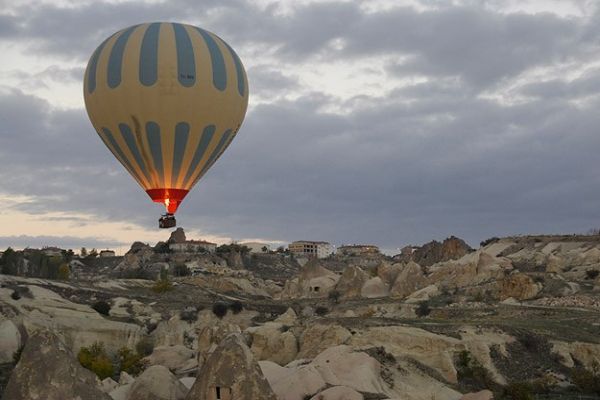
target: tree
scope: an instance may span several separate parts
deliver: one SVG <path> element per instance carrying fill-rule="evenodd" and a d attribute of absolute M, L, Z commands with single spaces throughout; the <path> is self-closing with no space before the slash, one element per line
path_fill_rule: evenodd
<path fill-rule="evenodd" d="M 222 302 L 215 302 L 212 307 L 212 311 L 214 315 L 221 319 L 227 314 L 228 308 L 227 304 L 226 304 Z"/>
<path fill-rule="evenodd" d="M 2 274 L 13 275 L 17 273 L 17 253 L 9 246 L 4 252 L 0 260 L 0 264 L 2 265 L 1 270 Z"/>
<path fill-rule="evenodd" d="M 268 248 L 267 246 L 263 246 L 261 249 L 261 250 L 263 253 L 267 253 L 268 252 Z"/>
<path fill-rule="evenodd" d="M 105 301 L 101 300 L 96 302 L 92 305 L 92 308 L 100 314 L 103 315 L 108 316 L 111 308 L 110 304 Z"/>
<path fill-rule="evenodd" d="M 87 257 L 88 253 L 86 248 L 84 247 L 83 246 L 80 250 L 80 256 L 83 257 Z"/>
<path fill-rule="evenodd" d="M 90 252 L 88 256 L 91 258 L 96 258 L 98 256 L 98 252 L 94 247 Z"/>
<path fill-rule="evenodd" d="M 232 302 L 229 307 L 234 314 L 239 314 L 243 309 L 243 304 L 238 300 L 236 300 Z"/>
<path fill-rule="evenodd" d="M 415 312 L 417 316 L 422 317 L 426 316 L 430 314 L 431 310 L 429 306 L 429 302 L 427 301 L 421 301 Z"/>
<path fill-rule="evenodd" d="M 111 361 L 108 357 L 106 353 L 102 342 L 96 342 L 89 347 L 82 347 L 79 352 L 77 358 L 81 365 L 87 369 L 91 370 L 93 372 L 102 380 L 108 377 L 112 377 L 114 373 L 114 368 Z"/>
<path fill-rule="evenodd" d="M 340 293 L 338 290 L 333 290 L 329 292 L 328 297 L 333 303 L 337 304 L 339 303 Z"/>
<path fill-rule="evenodd" d="M 122 347 L 122 348 L 118 350 L 118 358 L 121 372 L 122 371 L 132 375 L 139 375 L 145 368 L 146 364 L 142 359 L 142 355 L 126 347 Z"/>
<path fill-rule="evenodd" d="M 69 265 L 65 263 L 60 266 L 58 272 L 58 279 L 61 280 L 69 280 L 70 274 L 70 270 Z"/>

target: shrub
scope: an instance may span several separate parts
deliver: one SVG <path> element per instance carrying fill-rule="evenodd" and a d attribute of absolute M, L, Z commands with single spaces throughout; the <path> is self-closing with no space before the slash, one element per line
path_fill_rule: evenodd
<path fill-rule="evenodd" d="M 167 278 L 162 278 L 158 280 L 157 280 L 153 286 L 152 289 L 155 293 L 164 293 L 173 290 L 173 286 L 169 279 Z"/>
<path fill-rule="evenodd" d="M 174 267 L 174 275 L 178 277 L 189 276 L 191 273 L 190 269 L 188 268 L 186 264 L 180 263 L 182 264 L 176 264 Z"/>
<path fill-rule="evenodd" d="M 229 304 L 229 306 L 230 310 L 235 314 L 239 314 L 243 309 L 243 304 L 238 300 L 236 300 Z"/>
<path fill-rule="evenodd" d="M 222 302 L 215 302 L 212 307 L 212 311 L 214 315 L 221 319 L 226 315 L 228 311 L 228 305 Z"/>
<path fill-rule="evenodd" d="M 338 304 L 341 295 L 339 291 L 337 290 L 333 290 L 329 292 L 328 296 L 329 300 L 336 304 Z"/>
<path fill-rule="evenodd" d="M 415 311 L 416 315 L 419 317 L 424 317 L 430 314 L 431 312 L 428 301 L 421 301 Z"/>
<path fill-rule="evenodd" d="M 61 280 L 69 280 L 70 274 L 70 269 L 68 265 L 67 264 L 63 264 L 59 267 L 58 274 L 58 279 Z"/>
<path fill-rule="evenodd" d="M 191 323 L 196 321 L 198 316 L 198 312 L 196 308 L 194 307 L 186 307 L 186 308 L 180 311 L 180 319 Z"/>
<path fill-rule="evenodd" d="M 591 370 L 583 368 L 578 368 L 574 370 L 572 374 L 571 379 L 574 385 L 578 387 L 582 392 L 587 393 L 594 393 L 600 395 L 600 366 L 598 363 L 594 363 Z"/>
<path fill-rule="evenodd" d="M 118 357 L 120 368 L 120 370 L 132 375 L 137 375 L 141 373 L 145 368 L 146 364 L 142 359 L 142 355 L 134 352 L 130 349 L 126 347 L 122 347 L 118 352 Z"/>
<path fill-rule="evenodd" d="M 468 351 L 464 350 L 459 353 L 456 363 L 457 375 L 459 383 L 465 384 L 470 387 L 478 390 L 492 388 L 495 384 L 488 371 L 475 359 L 473 359 Z"/>
<path fill-rule="evenodd" d="M 154 342 L 152 338 L 150 337 L 143 337 L 136 345 L 136 352 L 143 357 L 148 356 L 153 353 L 154 347 Z"/>
<path fill-rule="evenodd" d="M 494 243 L 500 240 L 498 237 L 492 237 L 480 242 L 480 246 L 483 247 L 488 246 L 486 245 Z"/>
<path fill-rule="evenodd" d="M 506 397 L 512 400 L 534 400 L 533 385 L 528 382 L 514 382 L 507 385 L 504 389 L 505 398 Z"/>
<path fill-rule="evenodd" d="M 329 313 L 329 309 L 327 307 L 323 306 L 319 306 L 315 308 L 315 313 L 320 316 L 324 316 Z"/>
<path fill-rule="evenodd" d="M 592 280 L 598 277 L 599 274 L 600 276 L 600 271 L 596 270 L 586 270 L 586 279 L 588 279 Z"/>
<path fill-rule="evenodd" d="M 112 377 L 114 373 L 114 368 L 111 361 L 106 354 L 103 343 L 97 342 L 88 347 L 82 347 L 77 356 L 78 360 L 83 367 L 93 372 L 102 380 L 108 377 Z"/>
<path fill-rule="evenodd" d="M 17 290 L 14 290 L 11 295 L 11 298 L 14 300 L 18 300 L 22 297 L 21 296 Z"/>
<path fill-rule="evenodd" d="M 92 308 L 100 314 L 103 315 L 108 316 L 111 308 L 110 304 L 105 301 L 101 300 L 96 302 L 92 305 Z"/>

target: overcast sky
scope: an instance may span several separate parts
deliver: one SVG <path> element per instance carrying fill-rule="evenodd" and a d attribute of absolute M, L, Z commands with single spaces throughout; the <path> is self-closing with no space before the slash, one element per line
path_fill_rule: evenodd
<path fill-rule="evenodd" d="M 153 243 L 169 236 L 155 227 L 162 207 L 152 202 L 102 144 L 85 114 L 82 92 L 83 71 L 92 52 L 105 37 L 129 25 L 153 21 L 176 21 L 200 26 L 221 36 L 238 52 L 247 70 L 250 88 L 250 107 L 236 140 L 186 199 L 176 216 L 190 236 L 221 242 L 252 239 L 268 241 L 325 240 L 335 243 L 374 243 L 391 252 L 407 243 L 417 244 L 455 234 L 473 245 L 491 236 L 533 233 L 581 233 L 600 226 L 600 9 L 595 1 L 424 0 L 404 1 L 271 1 L 267 0 L 93 1 L 0 1 L 0 202 L 0 246 L 124 247 L 136 239 Z"/>

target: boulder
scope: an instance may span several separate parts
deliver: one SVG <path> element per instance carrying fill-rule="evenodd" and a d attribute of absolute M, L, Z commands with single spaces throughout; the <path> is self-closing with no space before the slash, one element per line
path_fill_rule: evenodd
<path fill-rule="evenodd" d="M 268 322 L 261 326 L 248 328 L 245 332 L 251 335 L 252 339 L 251 349 L 257 360 L 269 360 L 279 364 L 284 365 L 295 359 L 298 352 L 298 346 L 296 338 L 292 332 L 288 330 L 289 326 L 276 322 Z"/>
<path fill-rule="evenodd" d="M 9 320 L 0 321 L 0 363 L 6 363 L 13 362 L 13 355 L 18 351 L 22 344 L 22 340 L 20 331 L 13 321 Z"/>
<path fill-rule="evenodd" d="M 364 399 L 363 395 L 351 388 L 346 386 L 334 386 L 323 391 L 312 397 L 310 400 L 362 400 Z"/>
<path fill-rule="evenodd" d="M 294 325 L 297 321 L 297 315 L 295 311 L 291 308 L 288 308 L 285 313 L 282 314 L 277 317 L 274 321 L 282 324 L 290 326 Z"/>
<path fill-rule="evenodd" d="M 345 344 L 352 336 L 349 330 L 339 325 L 333 324 L 313 324 L 306 328 L 300 337 L 300 350 L 298 354 L 298 358 L 313 358 L 326 349 L 330 347 Z"/>
<path fill-rule="evenodd" d="M 144 358 L 144 359 L 150 366 L 155 365 L 161 365 L 168 368 L 170 371 L 175 372 L 182 369 L 189 361 L 193 361 L 197 366 L 197 362 L 194 357 L 194 352 L 186 347 L 181 345 L 176 345 L 174 346 L 161 346 L 155 347 L 151 355 Z"/>
<path fill-rule="evenodd" d="M 521 301 L 533 298 L 541 291 L 542 285 L 533 281 L 533 279 L 527 275 L 522 273 L 513 273 L 498 282 L 499 299 L 502 300 L 512 297 L 517 300 Z"/>
<path fill-rule="evenodd" d="M 230 334 L 225 338 L 208 358 L 200 370 L 196 381 L 185 400 L 207 400 L 216 398 L 242 400 L 277 400 L 274 393 L 250 350 L 244 342 L 241 334 Z"/>
<path fill-rule="evenodd" d="M 19 362 L 13 371 L 3 395 L 3 399 L 22 400 L 42 399 L 46 400 L 87 399 L 110 400 L 110 397 L 97 387 L 97 379 L 94 374 L 81 366 L 69 348 L 54 334 L 49 331 L 43 330 L 32 334 L 26 343 Z"/>
<path fill-rule="evenodd" d="M 212 324 L 202 327 L 198 334 L 197 347 L 198 353 L 197 355 L 198 365 L 199 370 L 208 358 L 217 347 L 222 339 L 231 333 L 241 333 L 239 326 L 227 323 L 220 320 L 215 320 Z"/>
<path fill-rule="evenodd" d="M 290 367 L 283 367 L 268 361 L 260 362 L 261 369 L 279 400 L 303 400 L 326 387 L 326 383 L 323 379 L 318 371 L 311 365 L 302 365 Z"/>
<path fill-rule="evenodd" d="M 376 359 L 363 352 L 355 352 L 350 346 L 342 345 L 329 348 L 318 355 L 310 364 L 318 371 L 326 383 L 335 386 L 346 386 L 360 392 L 380 394 L 387 393 L 389 389 L 382 379 L 381 374 L 381 365 Z"/>
<path fill-rule="evenodd" d="M 491 400 L 495 399 L 493 393 L 489 390 L 482 390 L 482 391 L 471 393 L 465 394 L 459 399 L 462 400 Z"/>
<path fill-rule="evenodd" d="M 114 390 L 119 386 L 119 384 L 109 377 L 101 381 L 100 389 L 105 393 L 109 393 Z"/>
<path fill-rule="evenodd" d="M 135 381 L 131 386 L 126 400 L 181 400 L 186 397 L 187 389 L 165 366 L 155 365 L 146 369 Z"/>
<path fill-rule="evenodd" d="M 367 273 L 357 266 L 347 266 L 344 270 L 340 278 L 335 287 L 335 288 L 340 294 L 342 298 L 353 298 L 360 297 L 362 288 L 369 277 Z"/>
<path fill-rule="evenodd" d="M 390 292 L 390 295 L 394 297 L 403 298 L 427 285 L 427 279 L 423 273 L 422 268 L 416 263 L 410 260 L 398 274 L 392 285 Z"/>
<path fill-rule="evenodd" d="M 361 296 L 367 298 L 374 298 L 385 297 L 389 295 L 389 288 L 387 284 L 379 277 L 375 277 L 366 281 L 361 290 Z"/>

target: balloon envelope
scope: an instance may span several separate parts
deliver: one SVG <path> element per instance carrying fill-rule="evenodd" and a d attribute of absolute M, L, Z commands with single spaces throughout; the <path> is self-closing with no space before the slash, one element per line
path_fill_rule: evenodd
<path fill-rule="evenodd" d="M 212 33 L 190 25 L 158 22 L 136 25 L 122 30 L 107 38 L 93 53 L 86 69 L 84 83 L 84 95 L 87 112 L 94 127 L 104 143 L 154 201 L 164 203 L 169 213 L 174 213 L 188 192 L 216 161 L 234 138 L 244 118 L 248 101 L 248 87 L 246 74 L 240 59 L 229 45 Z"/>

